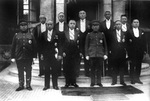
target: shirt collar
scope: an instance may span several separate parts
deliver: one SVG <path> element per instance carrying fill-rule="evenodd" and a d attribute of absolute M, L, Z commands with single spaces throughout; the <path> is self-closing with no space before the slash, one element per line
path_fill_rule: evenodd
<path fill-rule="evenodd" d="M 64 21 L 62 22 L 59 21 L 60 24 L 64 24 Z"/>
<path fill-rule="evenodd" d="M 85 19 L 82 20 L 81 18 L 80 21 L 85 22 Z"/>

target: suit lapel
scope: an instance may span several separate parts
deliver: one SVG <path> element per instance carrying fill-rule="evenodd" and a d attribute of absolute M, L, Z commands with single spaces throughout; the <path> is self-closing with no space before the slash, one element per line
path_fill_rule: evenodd
<path fill-rule="evenodd" d="M 68 41 L 70 41 L 69 34 L 69 30 L 67 30 L 65 34 L 66 37 Z"/>
<path fill-rule="evenodd" d="M 75 30 L 74 35 L 75 33 L 74 37 L 75 37 L 74 41 L 76 41 L 78 37 L 78 33 L 75 29 L 74 32 Z"/>
<path fill-rule="evenodd" d="M 41 31 L 41 24 L 39 24 L 38 29 L 38 37 L 40 37 Z"/>
<path fill-rule="evenodd" d="M 114 33 L 116 42 L 118 43 L 117 34 L 115 29 Z M 121 38 L 120 41 L 121 39 L 121 43 L 124 37 L 124 33 L 121 31 L 120 35 L 121 33 Z"/>

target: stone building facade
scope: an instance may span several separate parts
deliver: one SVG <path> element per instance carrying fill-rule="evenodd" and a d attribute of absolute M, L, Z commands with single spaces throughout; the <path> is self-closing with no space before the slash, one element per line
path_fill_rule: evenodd
<path fill-rule="evenodd" d="M 140 25 L 143 27 L 150 28 L 150 19 L 149 21 L 150 15 L 149 11 L 150 7 L 150 0 L 0 0 L 0 44 L 11 44 L 13 35 L 14 35 L 17 30 L 19 21 L 21 18 L 25 18 L 29 21 L 30 27 L 34 27 L 39 21 L 39 18 L 38 20 L 40 14 L 44 14 L 47 18 L 47 20 L 52 20 L 56 23 L 58 20 L 58 13 L 60 12 L 64 12 L 66 16 L 66 21 L 70 20 L 68 19 L 73 19 L 78 20 L 78 12 L 81 10 L 85 10 L 87 13 L 87 19 L 91 20 L 96 19 L 101 21 L 104 20 L 104 12 L 108 10 L 112 12 L 112 18 L 114 21 L 120 19 L 120 15 L 125 14 L 128 16 L 129 22 L 130 23 L 133 18 L 138 18 L 140 21 Z"/>

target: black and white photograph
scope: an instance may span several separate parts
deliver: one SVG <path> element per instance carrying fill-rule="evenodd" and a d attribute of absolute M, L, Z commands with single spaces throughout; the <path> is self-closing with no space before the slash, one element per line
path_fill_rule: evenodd
<path fill-rule="evenodd" d="M 0 101 L 150 101 L 150 0 L 0 0 Z"/>

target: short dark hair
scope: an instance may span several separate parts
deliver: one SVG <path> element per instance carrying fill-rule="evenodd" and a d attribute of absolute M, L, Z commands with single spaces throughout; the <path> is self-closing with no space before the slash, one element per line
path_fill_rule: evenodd
<path fill-rule="evenodd" d="M 126 14 L 122 14 L 121 17 L 127 17 L 127 15 Z"/>

